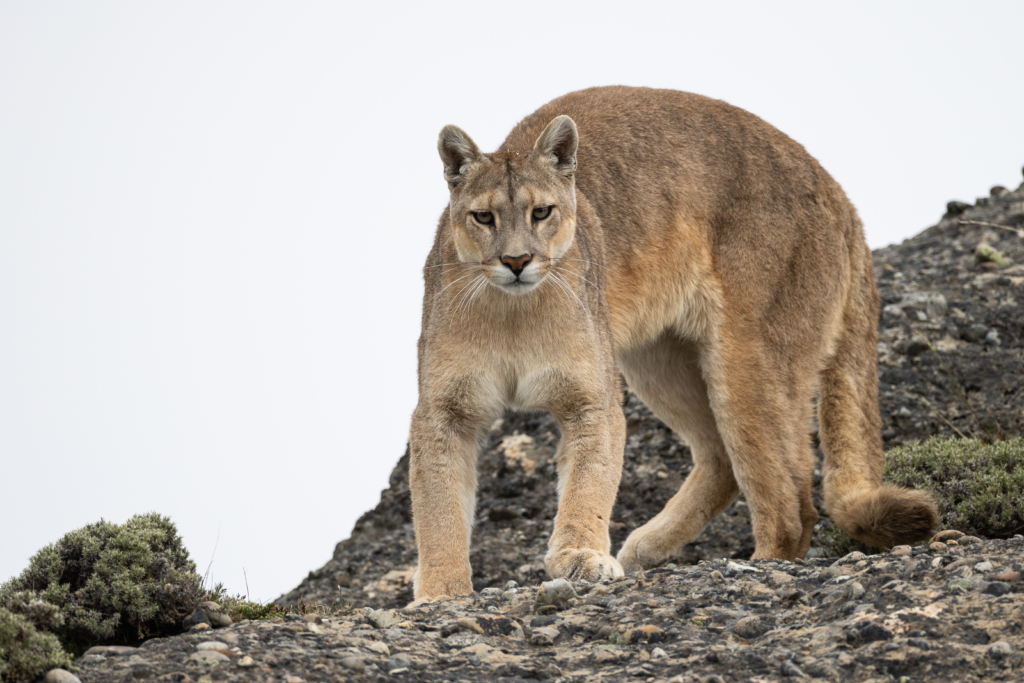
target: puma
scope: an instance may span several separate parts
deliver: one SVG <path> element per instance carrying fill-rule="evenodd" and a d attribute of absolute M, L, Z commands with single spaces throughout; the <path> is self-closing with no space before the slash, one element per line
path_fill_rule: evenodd
<path fill-rule="evenodd" d="M 814 460 L 808 432 L 816 395 L 824 462 L 824 503 L 832 519 L 852 537 L 877 547 L 925 539 L 935 523 L 936 506 L 927 493 L 884 485 L 876 371 L 876 325 L 879 301 L 861 223 L 840 187 L 801 146 L 759 118 L 723 102 L 678 91 L 606 86 L 572 93 L 546 104 L 516 126 L 497 152 L 485 155 L 462 129 L 446 125 L 437 142 L 451 196 L 424 269 L 425 291 L 419 352 L 419 399 L 411 424 L 410 484 L 419 563 L 414 582 L 416 604 L 472 593 L 469 543 L 474 519 L 477 455 L 483 431 L 508 408 L 549 410 L 563 432 L 557 455 L 559 507 L 545 562 L 550 576 L 597 581 L 665 563 L 742 491 L 750 508 L 757 558 L 795 559 L 808 551 L 817 514 L 810 495 Z M 691 449 L 695 467 L 663 511 L 631 534 L 615 558 L 611 553 L 608 525 L 621 475 L 625 432 L 619 372 L 631 388 Z"/>

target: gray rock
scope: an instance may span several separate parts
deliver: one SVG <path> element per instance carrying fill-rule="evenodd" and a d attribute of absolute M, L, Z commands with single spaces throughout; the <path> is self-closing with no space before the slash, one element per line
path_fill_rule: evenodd
<path fill-rule="evenodd" d="M 1008 594 L 1012 592 L 1012 590 L 1008 583 L 1000 581 L 994 581 L 987 584 L 984 588 L 982 592 L 989 595 L 1000 596 Z"/>
<path fill-rule="evenodd" d="M 374 627 L 380 629 L 386 629 L 396 625 L 403 620 L 392 610 L 379 610 L 371 609 L 369 611 L 368 618 Z"/>
<path fill-rule="evenodd" d="M 947 203 L 946 207 L 947 211 L 947 214 L 953 216 L 961 214 L 973 205 L 960 201 L 954 200 Z"/>
<path fill-rule="evenodd" d="M 340 664 L 343 668 L 360 673 L 365 670 L 365 664 L 363 659 L 355 656 L 349 656 L 341 659 Z"/>
<path fill-rule="evenodd" d="M 856 581 L 851 581 L 844 586 L 844 596 L 852 600 L 858 600 L 862 598 L 866 592 L 864 586 L 860 583 Z"/>
<path fill-rule="evenodd" d="M 79 678 L 67 670 L 60 668 L 56 668 L 48 671 L 43 680 L 46 683 L 81 683 Z"/>
<path fill-rule="evenodd" d="M 1013 653 L 1014 649 L 1013 645 L 1006 641 L 998 641 L 991 644 L 987 649 L 987 655 L 996 659 L 1001 659 Z"/>
<path fill-rule="evenodd" d="M 552 645 L 559 639 L 561 634 L 558 629 L 550 626 L 542 626 L 544 627 L 533 628 L 531 636 L 531 644 L 539 646 L 548 646 Z"/>
<path fill-rule="evenodd" d="M 386 666 L 389 673 L 399 669 L 407 669 L 411 668 L 413 663 L 411 658 L 404 654 L 396 654 L 389 659 Z"/>
<path fill-rule="evenodd" d="M 748 616 L 737 621 L 733 629 L 733 633 L 742 638 L 749 640 L 753 640 L 758 638 L 774 628 L 774 624 L 767 618 L 760 616 Z"/>
<path fill-rule="evenodd" d="M 191 615 L 184 620 L 182 625 L 187 631 L 200 624 L 206 624 L 207 626 L 211 626 L 210 621 L 205 611 L 201 606 L 197 606 Z"/>
<path fill-rule="evenodd" d="M 242 657 L 237 661 L 236 665 L 241 668 L 249 668 L 255 666 L 255 662 L 251 656 L 246 655 Z"/>
<path fill-rule="evenodd" d="M 786 658 L 781 664 L 781 674 L 786 677 L 809 678 L 809 676 L 800 669 L 794 662 Z"/>

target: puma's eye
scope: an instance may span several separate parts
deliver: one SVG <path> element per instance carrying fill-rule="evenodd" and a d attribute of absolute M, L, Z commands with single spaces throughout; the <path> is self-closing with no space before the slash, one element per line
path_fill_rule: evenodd
<path fill-rule="evenodd" d="M 494 221 L 494 217 L 492 212 L 486 211 L 481 211 L 479 212 L 473 212 L 473 216 L 476 221 L 481 224 L 488 226 L 493 225 Z"/>
<path fill-rule="evenodd" d="M 542 207 L 537 207 L 533 209 L 532 214 L 534 220 L 543 220 L 549 217 L 550 214 L 553 207 L 551 206 L 546 206 Z"/>

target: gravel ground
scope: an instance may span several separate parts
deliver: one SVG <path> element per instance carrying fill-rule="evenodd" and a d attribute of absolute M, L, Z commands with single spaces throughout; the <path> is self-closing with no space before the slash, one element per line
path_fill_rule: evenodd
<path fill-rule="evenodd" d="M 152 678 L 183 683 L 194 681 L 468 681 L 493 680 L 509 683 L 527 680 L 687 682 L 766 681 L 800 678 L 823 681 L 1020 681 L 1024 659 L 1024 597 L 1019 593 L 1024 537 L 993 542 L 962 536 L 958 540 L 873 556 L 854 553 L 837 560 L 821 558 L 796 562 L 715 560 L 684 567 L 671 565 L 638 576 L 595 584 L 554 581 L 538 586 L 490 588 L 468 598 L 406 610 L 345 609 L 323 617 L 313 614 L 230 626 L 145 642 L 141 648 L 95 648 L 77 661 L 84 683 Z"/>
<path fill-rule="evenodd" d="M 542 562 L 556 507 L 554 453 L 559 429 L 547 414 L 509 414 L 491 428 L 481 456 L 477 519 L 471 554 L 476 596 L 406 611 L 416 551 L 409 512 L 408 453 L 399 460 L 378 506 L 364 515 L 328 562 L 275 602 L 320 612 L 268 622 L 249 622 L 144 643 L 141 648 L 99 649 L 76 660 L 81 681 L 129 681 L 146 678 L 181 682 L 231 680 L 335 681 L 628 680 L 723 683 L 801 678 L 862 681 L 1024 680 L 1024 601 L 1020 596 L 1024 539 L 994 540 L 963 538 L 948 545 L 900 548 L 888 555 L 825 558 L 824 534 L 831 523 L 822 509 L 817 475 L 814 498 L 822 515 L 808 559 L 793 563 L 749 560 L 753 545 L 748 512 L 741 497 L 670 564 L 637 577 L 596 585 L 574 584 L 564 600 L 547 581 Z M 910 240 L 874 252 L 876 277 L 884 306 L 879 322 L 879 372 L 885 441 L 888 447 L 936 435 L 1024 436 L 1024 232 L 1024 185 L 1012 192 L 999 187 L 973 205 L 952 203 L 942 221 Z M 628 432 L 624 472 L 612 523 L 613 553 L 632 530 L 658 512 L 693 467 L 689 451 L 634 395 L 626 393 Z"/>

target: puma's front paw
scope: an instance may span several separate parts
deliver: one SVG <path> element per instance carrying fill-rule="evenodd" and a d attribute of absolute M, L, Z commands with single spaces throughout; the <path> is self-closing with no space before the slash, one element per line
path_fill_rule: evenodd
<path fill-rule="evenodd" d="M 446 601 L 452 599 L 451 596 L 443 595 L 438 596 L 425 596 L 417 598 L 405 606 L 405 609 L 410 609 L 419 607 L 426 604 Z"/>
<path fill-rule="evenodd" d="M 545 564 L 549 575 L 553 578 L 564 578 L 571 581 L 584 580 L 595 582 L 605 579 L 620 577 L 624 575 L 623 568 L 615 558 L 609 554 L 591 549 L 566 549 L 557 551 L 550 551 L 545 558 Z"/>
<path fill-rule="evenodd" d="M 627 574 L 634 574 L 649 568 L 658 566 L 671 558 L 675 555 L 676 549 L 658 541 L 656 528 L 649 528 L 649 524 L 635 530 L 630 535 L 616 557 Z"/>

